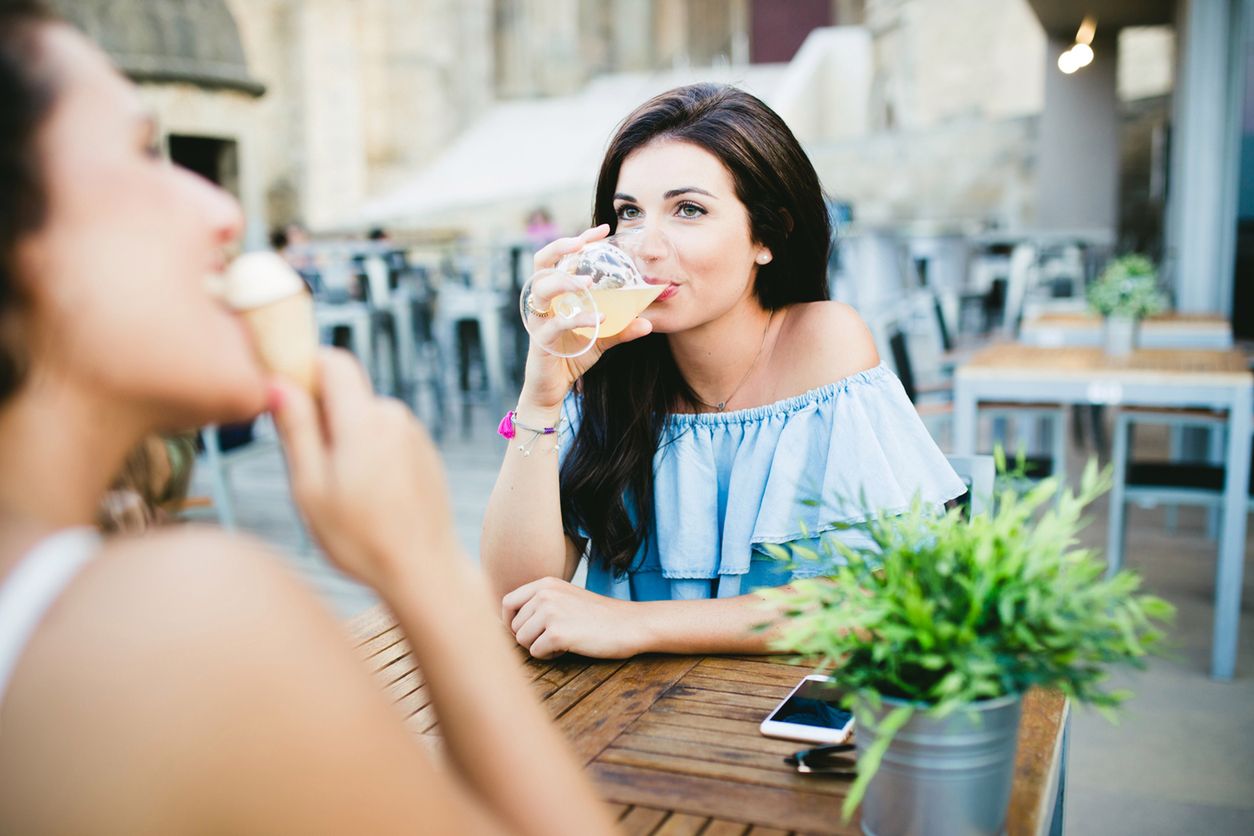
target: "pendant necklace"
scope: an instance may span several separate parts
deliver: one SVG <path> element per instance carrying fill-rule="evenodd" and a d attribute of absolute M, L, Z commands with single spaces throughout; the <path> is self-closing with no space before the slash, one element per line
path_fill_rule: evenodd
<path fill-rule="evenodd" d="M 691 395 L 698 405 L 720 413 L 725 411 L 727 405 L 738 392 L 755 368 L 764 349 L 772 320 L 775 312 L 771 311 L 764 329 L 761 343 L 757 353 L 745 373 L 728 396 L 718 403 L 710 403 L 701 399 L 694 391 Z"/>

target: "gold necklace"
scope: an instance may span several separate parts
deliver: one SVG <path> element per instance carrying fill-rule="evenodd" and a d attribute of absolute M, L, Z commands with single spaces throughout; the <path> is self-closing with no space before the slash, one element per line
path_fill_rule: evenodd
<path fill-rule="evenodd" d="M 698 405 L 717 412 L 724 412 L 727 405 L 737 393 L 746 381 L 756 366 L 764 349 L 771 323 L 773 319 L 774 311 L 772 310 L 768 317 L 759 349 L 751 364 L 730 394 L 719 403 L 713 404 L 703 400 L 689 387 L 693 398 Z"/>

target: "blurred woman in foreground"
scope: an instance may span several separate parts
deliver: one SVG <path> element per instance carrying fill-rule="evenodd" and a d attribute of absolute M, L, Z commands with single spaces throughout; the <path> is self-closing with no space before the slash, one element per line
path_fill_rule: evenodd
<path fill-rule="evenodd" d="M 605 832 L 613 826 L 521 676 L 487 597 L 455 541 L 439 461 L 426 436 L 400 405 L 374 398 L 360 369 L 342 353 L 321 360 L 321 403 L 292 386 L 264 379 L 239 321 L 206 292 L 206 277 L 224 268 L 223 251 L 240 232 L 239 208 L 225 193 L 161 160 L 155 128 L 133 89 L 87 40 L 28 1 L 2 0 L 0 21 L 0 832 L 186 833 Z M 246 418 L 268 405 L 275 411 L 287 449 L 295 493 L 311 526 L 335 564 L 376 588 L 403 626 L 440 716 L 449 769 L 436 768 L 357 661 L 340 626 L 259 542 L 184 527 L 139 538 L 101 540 L 91 527 L 101 497 L 132 448 L 152 431 Z"/>

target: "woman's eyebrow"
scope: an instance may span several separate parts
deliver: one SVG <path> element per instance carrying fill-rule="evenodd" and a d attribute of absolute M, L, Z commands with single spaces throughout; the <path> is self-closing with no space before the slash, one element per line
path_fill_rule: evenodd
<path fill-rule="evenodd" d="M 694 186 L 686 186 L 666 191 L 663 196 L 664 200 L 669 200 L 684 194 L 692 193 L 704 195 L 714 199 L 718 199 L 716 195 L 704 189 Z M 623 193 L 616 193 L 613 198 L 615 200 L 620 200 L 633 203 L 638 202 L 633 196 Z"/>
<path fill-rule="evenodd" d="M 664 199 L 668 200 L 687 193 L 694 193 L 717 199 L 715 195 L 710 192 L 695 186 L 687 186 L 669 190 L 664 193 Z"/>

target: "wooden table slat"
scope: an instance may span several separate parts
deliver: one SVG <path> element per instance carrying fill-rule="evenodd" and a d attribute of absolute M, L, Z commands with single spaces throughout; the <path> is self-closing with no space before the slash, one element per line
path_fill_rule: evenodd
<path fill-rule="evenodd" d="M 605 805 L 610 812 L 611 816 L 617 819 L 620 819 L 633 808 L 629 805 L 620 804 L 612 802 L 606 802 Z"/>
<path fill-rule="evenodd" d="M 654 704 L 658 696 L 668 689 L 695 665 L 696 660 L 688 657 L 638 657 L 629 665 L 621 665 L 605 683 L 583 699 L 558 719 L 558 725 L 572 742 L 578 756 L 587 763 L 610 744 L 614 738 Z"/>
<path fill-rule="evenodd" d="M 778 702 L 788 695 L 796 683 L 785 685 L 766 684 L 709 676 L 695 669 L 683 680 L 683 685 L 703 690 L 766 697 Z"/>
<path fill-rule="evenodd" d="M 709 758 L 704 756 L 697 757 L 692 754 L 668 754 L 632 748 L 621 748 L 616 742 L 597 757 L 597 762 L 637 767 L 659 773 L 707 778 L 720 782 L 725 791 L 739 791 L 739 785 L 777 788 L 782 790 L 843 798 L 847 793 L 847 784 L 843 781 L 800 775 L 794 772 L 781 769 L 779 761 L 773 761 L 767 766 L 745 766 Z M 729 753 L 736 750 L 724 750 Z"/>
<path fill-rule="evenodd" d="M 369 662 L 371 670 L 377 672 L 381 671 L 409 654 L 410 649 L 407 643 L 399 631 L 389 631 L 388 639 L 394 638 L 394 641 L 386 642 L 381 641 L 378 649 L 370 653 Z"/>
<path fill-rule="evenodd" d="M 654 832 L 653 836 L 696 836 L 710 821 L 709 817 L 680 813 L 674 813 Z"/>
<path fill-rule="evenodd" d="M 715 657 L 701 659 L 696 672 L 710 675 L 729 681 L 763 682 L 792 688 L 806 675 L 813 670 L 803 665 L 798 666 Z"/>
<path fill-rule="evenodd" d="M 749 767 L 783 776 L 786 780 L 781 786 L 820 787 L 831 782 L 810 777 L 798 776 L 794 773 L 782 771 L 785 756 L 807 745 L 802 743 L 779 741 L 784 745 L 782 751 L 767 751 L 761 747 L 754 749 L 740 748 L 724 744 L 721 740 L 716 742 L 686 740 L 638 733 L 633 730 L 620 736 L 611 747 L 681 757 L 697 760 L 710 764 L 725 764 Z M 767 782 L 773 779 L 763 779 Z"/>
<path fill-rule="evenodd" d="M 733 691 L 704 689 L 691 686 L 687 677 L 683 682 L 671 688 L 666 694 L 667 698 L 680 701 L 725 706 L 732 705 L 758 711 L 770 711 L 778 705 L 780 698 L 759 696 Z"/>
<path fill-rule="evenodd" d="M 635 806 L 620 819 L 620 828 L 624 834 L 645 836 L 652 833 L 668 817 L 668 811 L 640 806 Z"/>
<path fill-rule="evenodd" d="M 760 709 L 749 708 L 741 706 L 723 705 L 692 700 L 661 698 L 654 706 L 652 710 L 677 714 L 706 716 L 746 721 L 755 721 L 760 722 L 764 715 Z"/>
<path fill-rule="evenodd" d="M 663 722 L 652 714 L 637 721 L 631 728 L 631 734 L 673 740 L 690 742 L 765 753 L 781 758 L 807 746 L 802 743 L 765 737 L 756 732 L 747 733 L 743 723 L 734 723 L 734 730 L 711 730 L 684 724 Z"/>
<path fill-rule="evenodd" d="M 748 829 L 748 825 L 743 823 L 714 819 L 706 829 L 702 832 L 702 836 L 744 836 Z"/>
<path fill-rule="evenodd" d="M 547 697 L 543 703 L 552 718 L 557 719 L 612 677 L 622 663 L 616 665 L 592 665 L 581 668 L 577 674 Z"/>
<path fill-rule="evenodd" d="M 776 788 L 751 785 L 738 785 L 732 793 L 724 782 L 702 777 L 657 772 L 646 769 L 597 761 L 588 768 L 607 798 L 624 803 L 662 805 L 691 814 L 702 814 L 754 824 L 759 823 L 809 833 L 857 834 L 857 817 L 847 825 L 839 820 L 839 798 L 808 793 L 802 794 Z"/>

